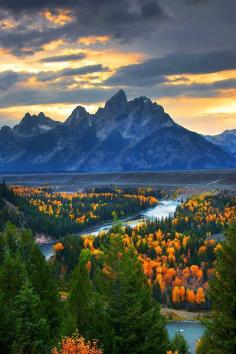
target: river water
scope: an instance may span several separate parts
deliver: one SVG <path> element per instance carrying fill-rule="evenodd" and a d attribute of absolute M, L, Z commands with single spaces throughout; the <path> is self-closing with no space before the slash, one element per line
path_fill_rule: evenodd
<path fill-rule="evenodd" d="M 183 335 L 189 346 L 189 350 L 191 354 L 194 354 L 197 342 L 201 337 L 202 336 L 204 331 L 204 327 L 202 325 L 199 321 L 172 321 L 174 322 L 169 322 L 167 325 L 167 330 L 170 338 L 173 338 L 176 332 L 181 331 L 179 332 Z"/>
<path fill-rule="evenodd" d="M 159 219 L 168 217 L 174 214 L 175 211 L 179 203 L 178 201 L 170 200 L 165 200 L 167 201 L 162 201 L 156 206 L 145 211 L 145 212 L 141 213 L 140 217 L 134 220 L 127 221 L 122 224 L 127 225 L 133 227 L 140 223 L 145 221 L 146 220 L 155 219 L 155 218 Z M 53 247 L 54 241 L 49 242 L 41 243 L 40 242 L 39 246 L 46 259 L 49 259 L 54 253 Z M 109 230 L 112 226 L 112 222 L 111 224 L 107 224 L 104 226 L 100 226 L 96 228 L 94 228 L 92 232 L 89 232 L 90 235 L 94 235 L 94 236 L 98 235 L 101 231 L 105 231 Z M 84 235 L 89 233 L 85 231 L 84 230 Z M 83 234 L 80 234 L 81 237 Z"/>
<path fill-rule="evenodd" d="M 167 323 L 167 328 L 170 338 L 174 336 L 176 331 L 180 331 L 183 335 L 188 343 L 191 354 L 195 352 L 195 348 L 197 340 L 202 336 L 204 329 L 200 322 L 194 321 L 178 321 L 174 322 Z M 144 221 L 157 218 L 158 219 L 165 218 L 173 215 L 179 203 L 178 201 L 170 200 L 165 201 L 161 201 L 161 203 L 154 207 L 149 209 L 141 214 L 139 218 L 132 220 L 124 222 L 124 224 L 129 225 L 131 228 Z M 38 244 L 46 259 L 48 259 L 54 254 L 53 247 L 54 241 L 50 242 Z M 112 226 L 112 224 L 107 224 L 104 226 L 100 226 L 93 230 L 90 234 L 96 236 L 100 232 L 104 230 L 109 230 Z M 84 232 L 85 235 L 89 232 Z"/>

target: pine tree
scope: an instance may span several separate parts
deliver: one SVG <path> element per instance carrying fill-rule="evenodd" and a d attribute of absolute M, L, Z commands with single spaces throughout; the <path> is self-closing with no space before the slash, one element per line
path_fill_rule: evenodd
<path fill-rule="evenodd" d="M 16 335 L 15 312 L 15 298 L 21 289 L 22 285 L 26 278 L 26 273 L 24 265 L 19 256 L 14 257 L 10 255 L 9 250 L 6 250 L 7 253 L 2 256 L 2 263 L 0 266 L 0 347 L 2 353 L 7 354 L 11 352 L 11 346 L 14 339 Z"/>
<path fill-rule="evenodd" d="M 34 296 L 36 296 L 39 302 L 41 315 L 48 323 L 47 332 L 52 342 L 59 333 L 61 310 L 61 303 L 59 299 L 55 282 L 52 277 L 52 273 L 42 254 L 33 240 L 31 232 L 24 230 L 20 230 L 12 225 L 8 224 L 5 230 L 0 236 L 1 241 L 0 250 L 0 291 L 1 313 L 4 320 L 0 322 L 0 333 L 5 333 L 7 328 L 8 334 L 0 336 L 0 340 L 1 350 L 6 347 L 6 353 L 12 352 L 9 349 L 9 344 L 16 340 L 16 321 L 11 319 L 17 318 L 16 311 L 18 310 L 16 304 L 16 299 L 20 292 L 24 283 L 29 281 L 33 290 Z"/>
<path fill-rule="evenodd" d="M 43 312 L 41 307 L 40 300 L 38 296 L 34 294 L 33 289 L 29 282 L 27 280 L 23 285 L 19 293 L 16 297 L 15 301 L 16 309 L 15 316 L 16 314 L 16 333 L 15 338 L 12 344 L 12 353 L 37 354 L 42 353 L 47 353 L 49 350 L 49 344 L 50 340 L 49 335 L 49 327 L 46 319 L 42 315 Z"/>
<path fill-rule="evenodd" d="M 180 332 L 176 332 L 176 333 L 172 340 L 171 341 L 171 351 L 173 352 L 177 352 L 179 354 L 189 354 L 189 349 L 188 345 L 185 340 L 183 336 Z"/>
<path fill-rule="evenodd" d="M 92 281 L 90 274 L 90 267 L 88 267 L 90 260 L 91 255 L 88 249 L 82 251 L 80 257 L 78 265 L 73 272 L 70 287 L 69 307 L 76 327 L 82 335 L 86 338 L 91 340 L 95 338 L 98 339 L 98 334 L 96 330 L 95 331 L 97 314 L 99 310 L 97 307 L 97 295 L 94 289 Z M 71 323 L 72 327 L 73 325 L 72 321 Z"/>
<path fill-rule="evenodd" d="M 104 336 L 103 341 L 105 353 L 120 354 L 126 353 L 161 354 L 166 352 L 168 341 L 164 321 L 160 314 L 160 310 L 159 306 L 153 299 L 152 294 L 152 290 L 147 284 L 147 280 L 142 270 L 141 265 L 133 248 L 126 249 L 120 237 L 117 235 L 110 237 L 110 245 L 104 255 L 105 269 L 100 282 L 101 286 L 100 289 L 104 304 L 105 319 L 104 326 Z"/>
<path fill-rule="evenodd" d="M 4 354 L 9 354 L 11 351 L 11 346 L 16 334 L 15 331 L 15 315 L 13 303 L 6 302 L 5 296 L 4 295 L 2 291 L 0 289 L 0 343 L 1 353 Z"/>
<path fill-rule="evenodd" d="M 197 354 L 217 354 L 236 353 L 236 225 L 234 224 L 228 231 L 226 235 L 226 240 L 222 244 L 222 248 L 218 250 L 217 259 L 216 275 L 209 285 L 209 294 L 212 304 L 212 314 L 210 320 L 205 322 L 206 328 L 206 332 L 203 337 L 197 350 Z"/>
<path fill-rule="evenodd" d="M 39 297 L 44 311 L 44 315 L 47 319 L 50 326 L 50 333 L 52 337 L 56 337 L 58 334 L 61 318 L 61 305 L 56 284 L 53 279 L 52 272 L 50 268 L 50 264 L 47 263 L 39 248 L 37 246 L 33 240 L 31 232 L 27 230 L 23 230 L 21 233 L 20 254 L 24 262 L 28 277 L 36 293 Z"/>

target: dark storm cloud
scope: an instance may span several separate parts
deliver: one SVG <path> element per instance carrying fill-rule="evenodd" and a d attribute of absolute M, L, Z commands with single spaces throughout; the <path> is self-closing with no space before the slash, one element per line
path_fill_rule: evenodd
<path fill-rule="evenodd" d="M 56 71 L 40 72 L 35 75 L 36 76 L 38 81 L 44 81 L 42 82 L 52 81 L 56 79 L 68 76 L 73 76 L 84 75 L 92 73 L 101 72 L 105 72 L 109 71 L 109 69 L 99 64 L 95 65 L 85 66 L 84 67 L 76 68 L 67 68 L 62 70 Z"/>
<path fill-rule="evenodd" d="M 5 71 L 0 73 L 0 90 L 7 90 L 14 85 L 19 82 L 24 81 L 29 77 L 29 74 L 25 73 L 18 73 L 14 71 L 8 70 L 10 71 Z"/>
<path fill-rule="evenodd" d="M 45 104 L 68 103 L 83 104 L 87 104 L 101 102 L 109 98 L 114 92 L 114 90 L 106 90 L 98 88 L 90 89 L 84 89 L 64 90 L 66 91 L 58 90 L 51 90 L 50 88 L 42 90 L 33 89 L 29 89 L 25 89 L 17 90 L 12 90 L 12 92 L 0 96 L 0 108 L 3 108 L 15 106 Z"/>
<path fill-rule="evenodd" d="M 57 62 L 74 61 L 81 60 L 86 58 L 86 54 L 84 53 L 80 53 L 78 54 L 65 55 L 55 56 L 47 57 L 40 60 L 41 63 L 50 63 Z"/>
<path fill-rule="evenodd" d="M 144 4 L 142 8 L 142 14 L 144 18 L 159 17 L 164 17 L 165 15 L 165 14 L 162 8 L 158 3 L 154 1 L 150 1 L 150 2 Z"/>
<path fill-rule="evenodd" d="M 209 2 L 211 0 L 184 0 L 185 3 L 191 5 L 195 5 Z"/>
<path fill-rule="evenodd" d="M 108 85 L 121 86 L 121 85 L 128 86 L 144 85 L 148 85 L 152 82 L 158 81 L 161 77 L 163 82 L 163 76 L 171 75 L 190 74 L 204 74 L 227 70 L 236 69 L 236 49 L 228 49 L 230 50 L 226 50 L 198 53 L 175 53 L 169 54 L 161 58 L 149 59 L 140 64 L 136 64 L 122 67 L 111 77 L 104 83 Z"/>
<path fill-rule="evenodd" d="M 156 93 L 156 97 L 181 97 L 179 96 L 187 97 L 191 97 L 206 98 L 215 97 L 219 96 L 220 92 L 224 90 L 236 89 L 236 79 L 229 79 L 225 80 L 220 80 L 212 83 L 206 84 L 207 83 L 202 84 L 196 83 L 185 85 L 187 84 L 171 85 L 166 84 L 164 85 L 158 85 L 151 90 Z M 151 96 L 154 94 L 150 92 Z"/>
<path fill-rule="evenodd" d="M 25 55 L 30 54 L 25 48 L 35 51 L 42 49 L 43 45 L 57 39 L 63 39 L 72 42 L 83 36 L 87 36 L 108 35 L 121 41 L 126 41 L 131 38 L 144 37 L 151 29 L 154 30 L 157 26 L 159 21 L 168 18 L 158 0 L 121 0 L 117 1 L 105 0 L 48 1 L 14 1 L 0 0 L 0 7 L 17 18 L 21 22 L 21 12 L 29 16 L 30 20 L 35 19 L 33 25 L 39 21 L 40 14 L 40 10 L 47 9 L 51 10 L 53 14 L 56 14 L 58 9 L 64 7 L 68 10 L 71 10 L 72 17 L 70 22 L 58 28 L 52 27 L 41 29 L 36 29 L 31 25 L 27 27 L 27 23 L 22 22 L 19 28 L 0 32 L 0 45 L 11 50 L 16 55 Z"/>
<path fill-rule="evenodd" d="M 94 65 L 86 66 L 78 68 L 67 68 L 62 70 L 56 71 L 43 71 L 36 73 L 30 73 L 11 71 L 12 70 L 0 72 L 0 90 L 6 91 L 20 82 L 23 82 L 30 78 L 34 77 L 40 82 L 46 82 L 50 83 L 50 88 L 53 90 L 57 85 L 57 88 L 62 90 L 62 93 L 66 88 L 66 87 L 76 82 L 73 77 L 79 76 L 83 76 L 83 75 L 96 73 L 105 72 L 109 71 L 109 68 L 104 67 L 100 64 Z M 54 87 L 52 83 L 59 78 L 59 83 L 56 83 Z M 84 83 L 89 83 L 89 81 L 84 80 Z M 25 88 L 21 86 L 20 90 Z"/>
<path fill-rule="evenodd" d="M 0 0 L 0 7 L 1 7 L 8 10 L 15 11 L 25 11 L 35 9 L 48 8 L 55 7 L 67 7 L 75 5 L 78 1 L 74 0 L 34 0 L 36 1 L 30 0 Z"/>
<path fill-rule="evenodd" d="M 7 91 L 5 90 L 0 96 L 0 108 L 25 105 L 49 104 L 66 103 L 73 103 L 77 104 L 81 103 L 85 104 L 98 103 L 107 100 L 118 89 L 105 89 L 100 87 L 88 89 L 80 88 L 70 89 L 67 85 L 73 81 L 62 80 L 57 82 L 51 82 L 46 88 L 39 90 L 25 86 L 17 87 L 12 87 Z M 212 83 L 202 84 L 197 83 L 172 85 L 168 82 L 164 83 L 159 83 L 155 86 L 143 88 L 141 87 L 133 87 L 127 88 L 128 97 L 135 97 L 145 95 L 155 100 L 159 98 L 168 97 L 190 97 L 207 98 L 219 97 L 222 91 L 223 90 L 236 89 L 236 79 L 230 79 L 226 80 L 220 80 Z"/>

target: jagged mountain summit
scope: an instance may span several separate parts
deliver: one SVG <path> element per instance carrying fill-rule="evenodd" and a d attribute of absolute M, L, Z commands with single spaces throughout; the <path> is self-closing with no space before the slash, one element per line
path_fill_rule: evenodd
<path fill-rule="evenodd" d="M 185 169 L 228 168 L 234 166 L 235 161 L 226 151 L 210 142 L 200 135 L 190 131 L 175 123 L 169 115 L 164 111 L 163 107 L 153 102 L 148 97 L 141 97 L 128 101 L 124 91 L 122 89 L 106 102 L 104 108 L 99 108 L 96 114 L 90 114 L 81 106 L 76 107 L 72 113 L 64 123 L 56 122 L 41 113 L 37 116 L 26 115 L 18 125 L 13 128 L 2 127 L 0 131 L 0 171 L 69 171 L 92 172 L 133 171 L 149 171 L 162 170 Z"/>
<path fill-rule="evenodd" d="M 47 131 L 53 128 L 60 123 L 51 119 L 51 118 L 45 116 L 43 112 L 41 112 L 37 115 L 31 115 L 27 112 L 19 124 L 14 127 L 13 130 L 16 135 L 24 137 L 29 137 L 34 135 L 38 135 Z"/>

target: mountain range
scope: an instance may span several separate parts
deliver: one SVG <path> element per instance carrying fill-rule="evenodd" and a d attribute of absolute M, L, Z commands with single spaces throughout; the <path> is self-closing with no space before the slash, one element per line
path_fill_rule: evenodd
<path fill-rule="evenodd" d="M 209 135 L 205 136 L 205 138 L 216 145 L 220 147 L 225 151 L 231 155 L 236 159 L 236 129 L 231 129 L 233 130 L 226 130 L 222 133 L 217 135 L 212 135 L 214 136 Z"/>
<path fill-rule="evenodd" d="M 124 91 L 120 90 L 106 102 L 103 108 L 99 108 L 95 114 L 89 114 L 82 105 L 76 107 L 64 123 L 55 121 L 41 113 L 37 115 L 26 114 L 17 126 L 12 128 L 5 126 L 0 129 L 0 170 L 5 172 L 44 171 L 68 171 L 91 172 L 175 170 L 186 169 L 202 169 L 229 168 L 235 166 L 236 156 L 236 129 L 232 134 L 227 131 L 220 136 L 204 136 L 188 130 L 178 124 L 164 111 L 163 107 L 145 97 L 141 97 L 128 101 Z M 229 136 L 232 141 L 229 145 L 234 145 L 234 150 L 228 147 Z"/>

